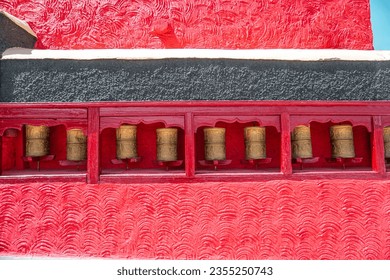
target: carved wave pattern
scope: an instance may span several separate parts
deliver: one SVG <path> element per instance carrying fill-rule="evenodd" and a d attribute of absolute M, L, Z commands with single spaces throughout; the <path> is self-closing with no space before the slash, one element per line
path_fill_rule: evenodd
<path fill-rule="evenodd" d="M 372 49 L 372 35 L 370 19 L 369 0 L 253 0 L 218 0 L 214 1 L 200 0 L 115 0 L 84 0 L 80 1 L 64 0 L 1 0 L 0 8 L 28 22 L 38 37 L 37 47 L 45 49 L 81 49 L 104 48 L 216 48 L 237 49 L 260 48 L 331 48 L 354 49 Z"/>
<path fill-rule="evenodd" d="M 278 181 L 235 183 L 150 184 L 114 185 L 61 184 L 57 183 L 46 184 L 0 185 L 0 255 L 18 255 L 87 257 L 172 259 L 390 259 L 390 181 L 342 180 L 313 180 L 309 181 Z"/>

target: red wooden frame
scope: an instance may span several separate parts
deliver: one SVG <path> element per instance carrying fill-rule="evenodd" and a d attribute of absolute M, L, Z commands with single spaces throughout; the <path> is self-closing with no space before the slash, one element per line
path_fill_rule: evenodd
<path fill-rule="evenodd" d="M 21 131 L 24 124 L 64 125 L 65 129 L 74 128 L 82 128 L 88 136 L 88 155 L 86 171 L 76 172 L 72 169 L 50 170 L 43 170 L 39 172 L 28 172 L 22 168 L 10 174 L 2 172 L 0 176 L 0 183 L 18 183 L 26 181 L 79 181 L 95 184 L 101 182 L 115 182 L 119 183 L 130 182 L 163 181 L 171 182 L 188 181 L 212 181 L 290 179 L 350 178 L 359 179 L 381 179 L 389 177 L 384 156 L 383 127 L 390 125 L 390 102 L 358 102 L 278 101 L 179 101 L 175 102 L 117 102 L 81 103 L 26 103 L 16 104 L 4 103 L 0 105 L 0 134 L 2 139 L 6 129 L 13 128 Z M 233 168 L 206 172 L 199 172 L 196 155 L 197 145 L 195 135 L 199 127 L 215 125 L 220 122 L 230 124 L 251 122 L 265 126 L 273 126 L 280 135 L 280 165 L 277 171 Z M 163 123 L 165 127 L 173 126 L 183 129 L 183 166 L 177 170 L 167 171 L 161 168 L 145 168 L 130 172 L 120 172 L 113 174 L 102 174 L 101 165 L 101 132 L 107 128 L 115 128 L 124 123 L 143 124 Z M 370 160 L 369 168 L 351 168 L 345 169 L 316 167 L 302 172 L 292 167 L 290 133 L 297 124 L 310 124 L 311 122 L 326 123 L 350 122 L 354 127 L 360 126 L 365 128 L 369 136 Z"/>

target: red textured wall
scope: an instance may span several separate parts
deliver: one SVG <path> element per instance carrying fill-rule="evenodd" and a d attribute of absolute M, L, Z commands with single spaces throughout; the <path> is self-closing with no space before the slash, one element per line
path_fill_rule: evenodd
<path fill-rule="evenodd" d="M 390 259 L 390 181 L 368 180 L 330 180 L 325 180 L 210 183 L 156 184 L 103 184 L 99 185 L 51 183 L 0 185 L 0 255 L 33 255 L 136 258 L 199 259 Z M 27 21 L 38 35 L 37 47 L 55 49 L 96 48 L 153 48 L 174 47 L 197 48 L 326 48 L 372 49 L 372 36 L 369 12 L 369 0 L 306 0 L 210 1 L 196 0 L 174 1 L 133 1 L 1 0 L 0 8 Z"/>
<path fill-rule="evenodd" d="M 66 0 L 1 0 L 0 8 L 28 22 L 38 36 L 37 48 L 62 49 L 101 48 L 221 48 L 236 49 L 259 48 L 332 48 L 355 49 L 372 49 L 372 33 L 370 19 L 369 0 L 239 0 L 218 0 L 214 1 L 200 0 L 141 0 L 137 1 L 121 0 L 114 1 L 102 0 L 82 0 L 78 1 Z"/>
<path fill-rule="evenodd" d="M 239 183 L 153 184 L 127 185 L 43 184 L 0 185 L 0 255 L 33 255 L 134 258 L 191 259 L 384 259 L 390 259 L 390 181 L 324 180 L 307 181 L 276 181 Z"/>

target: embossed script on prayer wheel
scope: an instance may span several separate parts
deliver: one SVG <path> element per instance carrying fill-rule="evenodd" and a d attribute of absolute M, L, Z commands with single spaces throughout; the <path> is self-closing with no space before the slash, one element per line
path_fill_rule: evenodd
<path fill-rule="evenodd" d="M 226 160 L 226 156 L 225 133 L 225 128 L 205 128 L 204 131 L 205 154 L 205 159 L 208 160 Z"/>
<path fill-rule="evenodd" d="M 330 135 L 332 147 L 332 158 L 354 158 L 355 156 L 354 146 L 353 139 L 353 129 L 351 125 L 335 125 L 330 127 Z"/>
<path fill-rule="evenodd" d="M 177 140 L 178 130 L 175 128 L 161 128 L 156 130 L 157 140 L 157 160 L 160 161 L 176 161 L 177 159 Z"/>
<path fill-rule="evenodd" d="M 384 142 L 385 150 L 385 158 L 390 158 L 390 126 L 386 127 L 385 127 L 383 131 Z"/>
<path fill-rule="evenodd" d="M 25 155 L 28 157 L 36 157 L 45 156 L 49 154 L 49 127 L 45 126 L 38 126 L 26 125 L 26 148 Z"/>
<path fill-rule="evenodd" d="M 266 132 L 265 127 L 258 127 L 254 126 L 252 127 L 245 127 L 244 130 L 244 135 L 246 151 L 246 158 L 247 160 L 252 159 L 262 159 L 266 158 Z"/>
<path fill-rule="evenodd" d="M 310 128 L 309 126 L 302 125 L 298 125 L 300 126 L 295 127 L 291 135 L 292 152 L 292 156 L 294 159 L 301 158 L 311 158 L 313 157 L 312 150 L 312 146 Z"/>
<path fill-rule="evenodd" d="M 71 130 L 67 130 L 67 160 L 74 161 L 79 161 L 86 160 L 87 154 L 87 139 L 82 130 L 80 129 L 69 129 Z"/>
<path fill-rule="evenodd" d="M 134 125 L 121 125 L 120 127 L 116 129 L 116 151 L 117 159 L 128 159 L 138 157 L 137 152 L 137 127 Z"/>

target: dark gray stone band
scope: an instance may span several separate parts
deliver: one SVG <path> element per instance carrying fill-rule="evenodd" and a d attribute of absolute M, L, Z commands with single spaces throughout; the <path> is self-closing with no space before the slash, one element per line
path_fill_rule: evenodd
<path fill-rule="evenodd" d="M 152 60 L 82 60 L 24 59 L 22 60 L 2 60 L 0 65 L 1 69 L 0 102 L 73 102 L 96 101 L 138 101 L 203 100 L 390 100 L 390 61 L 370 62 L 336 61 L 313 61 L 309 62 L 291 61 L 242 60 L 226 59 L 174 59 Z"/>

